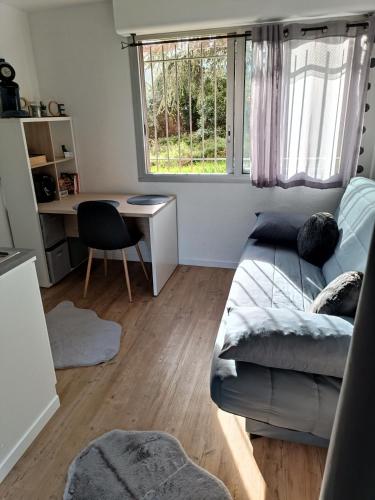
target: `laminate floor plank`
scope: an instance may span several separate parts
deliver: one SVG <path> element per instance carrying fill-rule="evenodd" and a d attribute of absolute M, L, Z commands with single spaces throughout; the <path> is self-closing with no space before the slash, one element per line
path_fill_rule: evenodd
<path fill-rule="evenodd" d="M 87 297 L 83 300 L 84 269 L 78 269 L 57 285 L 42 292 L 46 313 L 63 300 L 72 300 L 76 306 L 95 310 L 100 317 L 118 322 L 123 326 L 124 332 L 119 353 L 112 361 L 98 366 L 57 371 L 57 390 L 61 403 L 61 407 L 0 486 L 0 498 L 6 500 L 61 500 L 68 466 L 76 454 L 93 439 L 105 432 L 116 428 L 132 430 L 158 430 L 171 433 L 179 440 L 190 457 L 198 464 L 218 477 L 226 484 L 235 500 L 318 500 L 326 453 L 323 449 L 261 438 L 251 442 L 246 432 L 244 419 L 219 410 L 210 399 L 209 390 L 210 365 L 214 343 L 233 275 L 233 270 L 179 266 L 158 297 L 152 297 L 151 283 L 146 281 L 140 266 L 135 263 L 128 263 L 134 303 L 129 303 L 120 262 L 109 261 L 108 276 L 104 276 L 102 263 L 94 260 Z"/>

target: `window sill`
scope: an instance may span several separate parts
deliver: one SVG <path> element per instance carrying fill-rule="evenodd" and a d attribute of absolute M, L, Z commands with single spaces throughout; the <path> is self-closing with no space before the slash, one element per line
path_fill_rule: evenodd
<path fill-rule="evenodd" d="M 232 174 L 145 174 L 138 177 L 139 182 L 161 182 L 184 183 L 250 183 L 249 174 L 236 175 Z"/>

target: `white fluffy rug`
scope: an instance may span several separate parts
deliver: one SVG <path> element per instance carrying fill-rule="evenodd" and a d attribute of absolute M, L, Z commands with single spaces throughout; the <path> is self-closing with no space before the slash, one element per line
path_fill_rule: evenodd
<path fill-rule="evenodd" d="M 121 326 L 114 322 L 100 319 L 94 311 L 87 309 L 77 309 L 71 301 L 64 301 L 59 304 L 46 315 L 46 319 L 53 358 L 55 368 L 66 368 L 95 365 L 112 359 L 118 352 L 120 348 L 120 340 L 122 332 Z"/>

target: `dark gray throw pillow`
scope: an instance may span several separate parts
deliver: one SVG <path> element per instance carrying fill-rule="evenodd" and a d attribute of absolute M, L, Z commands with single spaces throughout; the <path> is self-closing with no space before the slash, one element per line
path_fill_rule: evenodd
<path fill-rule="evenodd" d="M 333 254 L 339 238 L 339 230 L 335 219 L 332 214 L 324 212 L 320 212 L 311 216 L 304 224 L 298 232 L 297 243 L 298 252 L 301 257 L 307 261 L 317 266 L 321 267 L 328 259 Z"/>
<path fill-rule="evenodd" d="M 308 216 L 304 214 L 289 213 L 283 212 L 256 212 L 257 219 L 256 223 L 249 237 L 260 240 L 261 241 L 275 243 L 284 243 L 288 244 L 292 243 L 296 243 L 298 232 L 308 218 Z"/>
<path fill-rule="evenodd" d="M 311 306 L 311 312 L 315 313 L 342 316 L 347 316 L 354 317 L 357 307 L 363 279 L 363 272 L 352 271 L 350 272 L 346 272 L 340 275 L 326 286 L 315 299 Z"/>

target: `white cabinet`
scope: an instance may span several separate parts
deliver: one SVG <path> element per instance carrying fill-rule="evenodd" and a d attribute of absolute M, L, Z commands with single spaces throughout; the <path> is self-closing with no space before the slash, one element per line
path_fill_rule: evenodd
<path fill-rule="evenodd" d="M 56 381 L 45 319 L 35 267 L 35 258 L 32 258 L 0 276 L 0 481 L 3 479 L 59 407 L 59 401 L 55 387 Z"/>

